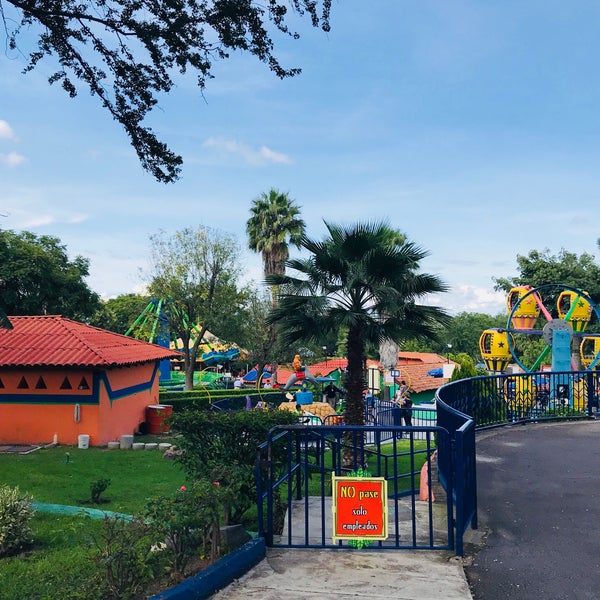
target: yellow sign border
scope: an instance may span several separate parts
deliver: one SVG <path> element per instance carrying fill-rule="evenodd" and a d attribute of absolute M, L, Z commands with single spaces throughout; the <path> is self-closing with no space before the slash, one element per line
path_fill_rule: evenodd
<path fill-rule="evenodd" d="M 383 477 L 361 477 L 337 476 L 332 473 L 332 502 L 333 524 L 333 533 L 332 538 L 334 542 L 345 539 L 385 540 L 388 536 L 388 481 Z M 382 504 L 382 534 L 374 534 L 362 533 L 362 530 L 354 531 L 347 534 L 342 534 L 336 533 L 338 521 L 338 496 L 337 492 L 339 483 L 363 483 L 367 480 L 370 482 L 378 482 L 381 484 Z"/>

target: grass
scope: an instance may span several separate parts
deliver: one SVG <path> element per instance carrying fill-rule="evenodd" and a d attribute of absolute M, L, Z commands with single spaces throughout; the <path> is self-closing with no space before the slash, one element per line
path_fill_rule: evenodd
<path fill-rule="evenodd" d="M 91 499 L 90 483 L 106 477 L 112 481 L 102 497 L 111 501 L 98 507 L 107 510 L 132 514 L 143 510 L 148 498 L 159 495 L 170 494 L 186 483 L 186 478 L 180 466 L 173 461 L 162 459 L 162 453 L 157 450 L 124 451 L 95 448 L 83 449 L 67 446 L 44 449 L 26 455 L 0 454 L 0 483 L 18 487 L 21 491 L 29 494 L 37 501 L 78 506 Z"/>
<path fill-rule="evenodd" d="M 35 536 L 35 546 L 33 550 L 13 557 L 0 559 L 0 580 L 2 584 L 0 596 L 3 600 L 87 600 L 93 597 L 95 566 L 91 558 L 93 536 L 99 534 L 102 522 L 79 517 L 70 517 L 37 513 L 31 523 Z"/>
<path fill-rule="evenodd" d="M 77 506 L 86 504 L 91 498 L 90 483 L 106 477 L 112 481 L 102 497 L 111 501 L 96 506 L 101 509 L 129 514 L 140 514 L 150 498 L 161 495 L 171 495 L 182 485 L 186 485 L 186 479 L 180 466 L 173 461 L 162 458 L 162 453 L 156 450 L 128 451 L 62 446 L 37 451 L 27 455 L 0 454 L 0 483 L 19 487 L 21 492 L 30 494 L 36 501 Z M 0 560 L 0 599 L 5 600 L 101 600 L 94 583 L 95 566 L 91 558 L 95 539 L 101 531 L 102 521 L 83 517 L 49 514 L 37 512 L 31 523 L 34 534 L 34 548 L 17 556 Z"/>

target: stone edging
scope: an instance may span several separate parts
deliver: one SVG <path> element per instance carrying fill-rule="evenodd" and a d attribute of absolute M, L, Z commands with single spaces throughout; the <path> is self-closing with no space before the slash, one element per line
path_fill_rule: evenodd
<path fill-rule="evenodd" d="M 225 587 L 243 575 L 266 557 L 266 547 L 264 538 L 257 537 L 222 558 L 205 569 L 197 575 L 186 580 L 178 585 L 152 596 L 147 600 L 203 600 L 209 597 L 217 591 Z"/>

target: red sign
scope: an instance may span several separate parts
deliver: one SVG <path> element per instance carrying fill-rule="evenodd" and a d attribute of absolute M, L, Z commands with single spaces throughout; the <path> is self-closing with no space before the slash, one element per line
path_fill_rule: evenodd
<path fill-rule="evenodd" d="M 386 539 L 388 535 L 387 490 L 387 481 L 381 477 L 338 477 L 332 474 L 333 506 L 333 541 L 340 539 Z"/>

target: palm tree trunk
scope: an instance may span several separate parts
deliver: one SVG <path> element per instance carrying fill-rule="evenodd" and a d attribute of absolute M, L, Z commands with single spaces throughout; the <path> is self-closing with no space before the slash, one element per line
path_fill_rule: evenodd
<path fill-rule="evenodd" d="M 345 380 L 346 397 L 345 424 L 350 425 L 364 425 L 365 409 L 365 404 L 363 393 L 366 385 L 365 372 L 366 363 L 365 359 L 364 344 L 360 328 L 356 327 L 351 327 L 348 333 L 347 351 L 348 365 Z M 363 455 L 364 436 L 357 436 L 349 432 L 344 437 L 343 468 L 354 470 L 362 466 L 360 457 Z"/>

